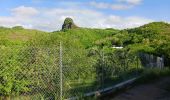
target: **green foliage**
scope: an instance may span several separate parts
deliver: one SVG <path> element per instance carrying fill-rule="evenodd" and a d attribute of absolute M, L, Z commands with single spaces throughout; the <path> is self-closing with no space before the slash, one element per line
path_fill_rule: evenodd
<path fill-rule="evenodd" d="M 170 76 L 170 69 L 168 68 L 161 69 L 157 68 L 153 68 L 155 69 L 143 69 L 143 73 L 142 77 L 140 77 L 137 81 L 137 83 L 145 83 L 154 81 L 162 77 Z"/>
<path fill-rule="evenodd" d="M 55 56 L 56 51 L 58 54 L 59 43 L 62 42 L 63 48 L 63 62 L 64 66 L 68 66 L 71 68 L 75 68 L 75 70 L 68 73 L 63 73 L 69 76 L 72 72 L 73 74 L 68 78 L 73 79 L 78 79 L 80 76 L 84 81 L 90 77 L 94 77 L 98 74 L 90 70 L 92 68 L 98 68 L 99 72 L 101 66 L 105 66 L 106 75 L 113 75 L 113 73 L 118 73 L 124 71 L 126 68 L 129 72 L 134 70 L 138 60 L 136 56 L 137 52 L 145 52 L 161 56 L 164 55 L 165 57 L 166 65 L 170 65 L 168 62 L 170 62 L 170 43 L 169 45 L 170 37 L 170 25 L 166 23 L 160 22 L 155 22 L 136 28 L 123 30 L 107 29 L 99 29 L 79 28 L 71 29 L 63 31 L 49 32 L 44 32 L 36 30 L 25 29 L 19 26 L 8 28 L 0 27 L 0 70 L 0 79 L 3 81 L 0 81 L 0 95 L 9 96 L 7 95 L 20 94 L 25 93 L 29 91 L 34 91 L 29 87 L 41 87 L 45 90 L 49 85 L 57 90 L 57 86 L 51 83 L 58 83 L 57 78 L 50 75 L 51 73 L 57 76 L 54 66 L 58 68 L 53 61 L 56 55 Z M 114 46 L 122 46 L 125 48 L 121 50 L 110 48 Z M 51 52 L 50 53 L 50 58 L 46 50 L 41 48 L 49 48 Z M 102 60 L 102 54 L 103 52 L 106 62 L 101 64 Z M 40 80 L 36 77 L 41 77 L 49 75 L 48 76 Z M 69 23 L 73 21 L 69 19 L 64 23 Z M 45 70 L 50 73 L 39 73 Z M 48 90 L 46 94 L 50 94 L 52 90 Z M 50 81 L 44 83 L 42 82 L 47 79 Z M 32 78 L 31 74 L 35 75 L 35 78 Z M 19 48 L 15 48 L 14 46 L 19 46 Z M 48 64 L 48 67 L 42 67 Z M 79 73 L 83 71 L 85 73 Z M 58 60 L 58 58 L 55 59 Z"/>
<path fill-rule="evenodd" d="M 137 49 L 140 51 L 142 50 L 143 51 L 149 53 L 150 53 L 161 56 L 164 55 L 165 57 L 165 65 L 168 66 L 170 61 L 170 57 L 169 53 L 170 55 L 169 47 L 170 43 L 169 45 L 170 37 L 170 24 L 162 22 L 153 22 L 137 28 L 125 30 L 128 31 L 132 38 L 132 40 L 128 43 L 133 44 L 129 47 Z M 141 47 L 141 50 L 139 50 L 140 49 Z"/>
<path fill-rule="evenodd" d="M 73 23 L 73 20 L 70 18 L 66 18 L 64 22 L 64 24 L 68 24 Z"/>
<path fill-rule="evenodd" d="M 27 42 L 31 40 L 31 39 L 37 35 L 42 35 L 47 32 L 37 31 L 38 30 L 23 29 L 23 28 L 19 26 L 15 26 L 17 27 L 9 28 L 0 27 L 0 46 L 10 46 L 19 45 L 21 46 L 27 44 Z"/>
<path fill-rule="evenodd" d="M 0 80 L 1 78 L 0 85 L 0 94 L 3 95 L 7 96 L 10 95 L 14 95 L 18 94 L 22 92 L 26 92 L 29 91 L 28 85 L 30 84 L 30 81 L 26 80 L 21 77 L 22 75 L 21 73 L 19 76 L 19 74 L 22 70 L 21 71 L 21 66 L 19 66 L 19 62 L 17 61 L 18 51 L 17 49 L 13 50 L 10 49 L 12 48 L 8 48 L 4 47 L 5 48 L 0 48 L 0 55 L 1 53 L 0 58 L 1 58 L 0 61 L 1 62 L 0 67 L 1 71 L 0 69 Z"/>
<path fill-rule="evenodd" d="M 14 26 L 16 27 L 12 27 L 12 29 L 19 30 L 25 29 L 21 26 Z"/>

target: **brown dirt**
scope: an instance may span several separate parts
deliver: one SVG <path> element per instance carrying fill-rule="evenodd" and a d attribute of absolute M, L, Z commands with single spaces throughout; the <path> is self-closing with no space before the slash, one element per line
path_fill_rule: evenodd
<path fill-rule="evenodd" d="M 140 85 L 138 85 L 132 88 L 125 91 L 124 92 L 117 95 L 116 96 L 112 94 L 113 95 L 108 95 L 110 96 L 104 99 L 105 100 L 170 100 L 170 90 L 167 90 L 167 88 L 170 89 L 170 77 L 165 77 L 167 78 L 158 79 L 160 80 L 156 81 L 153 82 Z"/>

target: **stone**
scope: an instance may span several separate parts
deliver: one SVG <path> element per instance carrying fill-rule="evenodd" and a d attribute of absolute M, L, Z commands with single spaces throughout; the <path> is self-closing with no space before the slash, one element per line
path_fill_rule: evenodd
<path fill-rule="evenodd" d="M 62 26 L 62 30 L 65 30 L 78 28 L 77 24 L 76 26 L 72 18 L 67 18 L 64 20 L 64 24 Z"/>

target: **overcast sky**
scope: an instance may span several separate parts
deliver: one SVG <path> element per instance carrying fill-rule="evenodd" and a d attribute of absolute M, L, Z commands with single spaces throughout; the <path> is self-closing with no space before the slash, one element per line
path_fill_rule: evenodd
<path fill-rule="evenodd" d="M 12 27 L 15 26 L 22 26 L 26 28 L 30 28 L 42 30 L 47 31 L 51 31 L 60 30 L 63 22 L 66 17 L 70 17 L 74 19 L 74 21 L 77 25 L 82 27 L 99 28 L 115 28 L 120 29 L 136 27 L 150 22 L 157 21 L 161 21 L 170 22 L 170 0 L 0 0 L 0 26 Z"/>

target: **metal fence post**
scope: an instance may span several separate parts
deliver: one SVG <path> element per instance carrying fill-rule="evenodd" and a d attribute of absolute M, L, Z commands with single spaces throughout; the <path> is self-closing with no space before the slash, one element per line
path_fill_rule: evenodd
<path fill-rule="evenodd" d="M 62 43 L 60 41 L 60 51 L 58 52 L 60 52 L 59 56 L 60 54 L 59 58 L 60 62 L 59 60 L 60 73 L 60 100 L 62 100 L 63 94 L 63 71 L 62 66 L 63 68 L 62 59 Z"/>
<path fill-rule="evenodd" d="M 105 61 L 104 56 L 104 51 L 102 51 L 102 91 L 104 88 L 104 73 L 105 63 L 104 59 Z M 106 75 L 106 77 L 107 77 L 107 76 Z"/>

